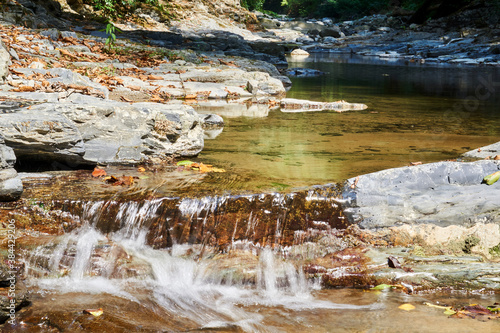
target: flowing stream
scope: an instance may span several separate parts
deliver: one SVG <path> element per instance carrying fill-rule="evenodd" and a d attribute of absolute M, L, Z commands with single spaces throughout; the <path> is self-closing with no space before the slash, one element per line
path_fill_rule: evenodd
<path fill-rule="evenodd" d="M 416 160 L 428 162 L 457 157 L 461 152 L 497 141 L 500 134 L 499 94 L 477 99 L 478 82 L 483 78 L 500 81 L 498 70 L 454 69 L 407 64 L 365 63 L 359 59 L 319 55 L 305 61 L 291 62 L 290 67 L 311 67 L 330 73 L 319 78 L 296 78 L 288 97 L 327 101 L 342 99 L 369 104 L 369 110 L 342 114 L 327 112 L 289 115 L 273 109 L 265 118 L 247 117 L 227 118 L 224 130 L 216 139 L 208 141 L 200 159 L 228 169 L 228 174 L 214 175 L 193 181 L 174 176 L 165 180 L 163 174 L 151 177 L 151 191 L 133 191 L 111 197 L 96 184 L 88 186 L 89 198 L 82 198 L 80 184 L 64 187 L 66 194 L 50 203 L 59 235 L 25 236 L 23 258 L 26 283 L 32 290 L 32 305 L 19 311 L 17 325 L 1 327 L 2 331 L 89 332 L 344 332 L 498 332 L 498 321 L 453 320 L 442 314 L 442 310 L 426 307 L 425 302 L 454 305 L 499 302 L 499 295 L 468 292 L 407 295 L 401 292 L 379 292 L 350 289 L 324 289 L 312 273 L 307 278 L 303 267 L 313 258 L 321 258 L 347 246 L 334 236 L 349 225 L 342 214 L 339 184 L 311 186 L 341 181 L 355 175 L 403 165 Z M 180 185 L 201 190 L 198 196 L 188 197 L 170 189 Z M 401 311 L 398 307 L 406 302 L 417 306 L 414 312 Z M 104 312 L 98 318 L 82 312 L 87 309 L 100 309 Z M 47 197 L 55 188 L 55 183 L 50 183 L 41 195 Z M 287 193 L 267 191 L 295 188 Z M 206 184 L 216 183 L 212 194 Z M 40 207 L 40 216 L 50 214 Z"/>

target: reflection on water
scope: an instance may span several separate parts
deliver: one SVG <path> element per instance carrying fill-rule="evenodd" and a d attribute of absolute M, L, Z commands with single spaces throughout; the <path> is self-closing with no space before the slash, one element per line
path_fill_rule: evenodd
<path fill-rule="evenodd" d="M 389 65 L 385 62 L 374 64 L 369 62 L 331 55 L 313 55 L 297 62 L 290 59 L 289 67 L 304 67 L 317 69 L 329 74 L 313 78 L 292 78 L 293 86 L 286 97 L 322 101 L 343 100 L 368 104 L 368 110 L 341 113 L 323 112 L 288 114 L 272 109 L 266 118 L 239 117 L 235 118 L 225 117 L 225 130 L 214 140 L 206 141 L 204 150 L 199 157 L 213 164 L 221 165 L 238 175 L 240 182 L 232 182 L 233 189 L 277 188 L 298 187 L 339 181 L 354 176 L 387 168 L 403 166 L 415 161 L 430 162 L 456 158 L 465 151 L 498 141 L 500 137 L 500 94 L 494 92 L 500 90 L 500 69 L 438 66 L 397 63 Z"/>

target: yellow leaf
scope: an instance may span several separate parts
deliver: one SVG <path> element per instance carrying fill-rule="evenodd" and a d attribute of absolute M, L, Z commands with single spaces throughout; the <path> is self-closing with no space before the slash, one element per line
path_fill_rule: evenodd
<path fill-rule="evenodd" d="M 98 317 L 102 315 L 103 313 L 103 309 L 101 308 L 97 309 L 87 309 L 83 311 L 84 313 L 93 315 L 94 317 Z"/>
<path fill-rule="evenodd" d="M 410 304 L 404 304 L 398 307 L 398 308 L 402 310 L 409 311 L 416 309 L 414 308 L 416 307 Z"/>

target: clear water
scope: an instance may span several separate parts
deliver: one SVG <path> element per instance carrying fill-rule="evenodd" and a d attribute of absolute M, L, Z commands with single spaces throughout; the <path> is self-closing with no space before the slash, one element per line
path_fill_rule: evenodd
<path fill-rule="evenodd" d="M 304 113 L 282 113 L 279 109 L 271 110 L 267 117 L 225 117 L 226 124 L 222 133 L 213 140 L 206 140 L 200 159 L 227 169 L 234 174 L 230 180 L 227 175 L 217 175 L 213 182 L 225 182 L 227 189 L 280 189 L 341 181 L 349 177 L 393 167 L 400 167 L 416 161 L 431 162 L 457 158 L 462 153 L 500 140 L 500 70 L 493 68 L 431 66 L 400 62 L 391 62 L 326 54 L 318 54 L 299 60 L 289 59 L 289 67 L 302 67 L 318 69 L 329 74 L 313 78 L 292 78 L 293 86 L 286 97 L 322 101 L 343 100 L 368 104 L 368 110 L 339 113 L 329 111 Z"/>

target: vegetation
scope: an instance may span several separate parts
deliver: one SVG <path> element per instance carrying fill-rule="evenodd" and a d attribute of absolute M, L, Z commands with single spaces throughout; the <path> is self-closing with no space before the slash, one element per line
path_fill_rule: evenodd
<path fill-rule="evenodd" d="M 89 5 L 99 12 L 102 17 L 109 19 L 119 18 L 128 16 L 139 8 L 148 8 L 154 10 L 162 18 L 167 19 L 169 16 L 168 10 L 164 4 L 166 2 L 159 0 L 83 0 L 84 3 Z"/>

